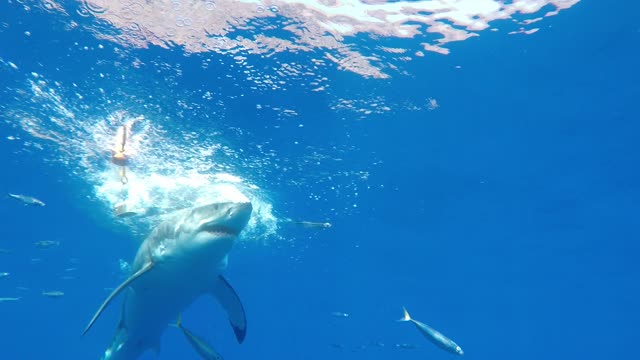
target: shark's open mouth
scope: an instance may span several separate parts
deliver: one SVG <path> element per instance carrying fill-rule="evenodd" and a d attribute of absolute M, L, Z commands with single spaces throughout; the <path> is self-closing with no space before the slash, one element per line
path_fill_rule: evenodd
<path fill-rule="evenodd" d="M 237 235 L 235 231 L 229 227 L 217 225 L 203 225 L 200 230 L 203 231 L 213 234 L 218 235 L 224 235 L 233 236 Z"/>

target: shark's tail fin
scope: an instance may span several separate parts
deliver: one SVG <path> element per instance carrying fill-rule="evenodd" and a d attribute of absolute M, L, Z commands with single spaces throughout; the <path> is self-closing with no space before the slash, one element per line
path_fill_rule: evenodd
<path fill-rule="evenodd" d="M 396 321 L 402 322 L 412 321 L 410 320 L 412 320 L 407 310 L 403 306 L 403 313 L 404 313 L 402 318 Z"/>

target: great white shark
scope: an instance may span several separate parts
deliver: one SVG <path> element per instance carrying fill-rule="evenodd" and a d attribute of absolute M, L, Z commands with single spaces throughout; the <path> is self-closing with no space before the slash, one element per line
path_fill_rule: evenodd
<path fill-rule="evenodd" d="M 246 332 L 246 316 L 238 295 L 221 274 L 227 268 L 227 256 L 239 234 L 246 227 L 252 212 L 252 204 L 247 202 L 213 203 L 179 211 L 168 218 L 155 228 L 140 246 L 132 266 L 132 275 L 113 291 L 100 307 L 87 326 L 83 334 L 89 330 L 107 306 L 119 293 L 124 295 L 120 319 L 110 347 L 105 351 L 103 360 L 135 360 L 149 349 L 159 352 L 161 335 L 170 323 L 174 323 L 182 311 L 201 295 L 209 294 L 216 298 L 225 310 L 238 342 L 243 342 Z"/>

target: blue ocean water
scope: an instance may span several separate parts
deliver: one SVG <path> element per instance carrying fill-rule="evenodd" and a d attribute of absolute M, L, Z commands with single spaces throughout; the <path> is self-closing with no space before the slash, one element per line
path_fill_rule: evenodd
<path fill-rule="evenodd" d="M 206 338 L 226 359 L 272 358 L 291 359 L 414 359 L 455 357 L 430 344 L 408 324 L 398 323 L 404 305 L 414 317 L 447 334 L 465 349 L 465 357 L 482 359 L 597 358 L 633 358 L 638 320 L 638 205 L 640 198 L 638 99 L 640 26 L 633 14 L 639 5 L 583 1 L 542 22 L 541 30 L 531 35 L 507 35 L 506 31 L 484 32 L 478 37 L 449 44 L 450 55 L 430 53 L 401 64 L 402 70 L 383 80 L 327 65 L 313 75 L 275 75 L 279 63 L 300 64 L 310 69 L 324 49 L 246 56 L 252 67 L 240 66 L 237 53 L 190 52 L 179 46 L 124 46 L 106 38 L 105 24 L 73 13 L 78 4 L 65 2 L 67 13 L 41 10 L 35 3 L 8 1 L 0 5 L 0 117 L 0 148 L 5 157 L 0 192 L 32 195 L 46 202 L 46 207 L 27 207 L 6 196 L 0 202 L 0 272 L 11 273 L 0 280 L 0 297 L 20 299 L 1 302 L 0 358 L 5 359 L 98 359 L 107 347 L 119 318 L 119 306 L 111 306 L 88 335 L 80 336 L 85 324 L 111 289 L 124 279 L 119 260 L 130 262 L 153 223 L 117 219 L 108 211 L 110 194 L 101 172 L 109 172 L 108 151 L 87 149 L 97 143 L 88 135 L 116 110 L 145 118 L 153 144 L 162 159 L 158 168 L 171 175 L 164 166 L 204 172 L 223 171 L 240 176 L 253 196 L 272 210 L 257 215 L 257 229 L 232 250 L 226 275 L 242 299 L 248 316 L 247 340 L 238 345 L 220 307 L 210 298 L 199 299 L 181 315 L 190 329 Z M 165 332 L 158 359 L 198 359 L 179 331 L 170 328 Z M 406 40 L 354 36 L 349 48 L 404 47 Z M 287 225 L 289 219 L 332 223 L 331 229 L 306 228 Z M 263 88 L 251 79 L 257 69 L 265 79 L 284 80 L 279 89 Z M 33 244 L 42 240 L 60 241 L 59 246 L 42 251 Z M 317 91 L 316 78 L 326 78 L 327 91 Z M 64 291 L 61 298 L 48 298 L 42 291 Z M 437 99 L 438 108 L 428 109 L 425 100 Z M 494 26 L 512 29 L 507 20 Z M 205 152 L 216 148 L 218 158 Z"/>

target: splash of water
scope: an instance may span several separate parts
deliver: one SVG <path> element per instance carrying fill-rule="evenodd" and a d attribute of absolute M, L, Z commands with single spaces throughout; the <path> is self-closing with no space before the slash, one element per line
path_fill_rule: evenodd
<path fill-rule="evenodd" d="M 6 118 L 9 124 L 28 133 L 35 141 L 24 142 L 42 149 L 46 147 L 53 161 L 64 166 L 69 175 L 78 178 L 92 189 L 90 196 L 97 203 L 101 214 L 128 227 L 135 234 L 144 235 L 167 214 L 179 209 L 210 202 L 242 200 L 248 198 L 254 204 L 254 213 L 243 239 L 264 239 L 276 235 L 278 219 L 273 215 L 272 206 L 265 191 L 258 186 L 246 180 L 246 174 L 235 172 L 238 155 L 215 139 L 215 131 L 210 137 L 198 138 L 176 130 L 166 131 L 159 121 L 145 115 L 135 115 L 123 110 L 113 110 L 107 113 L 90 115 L 76 107 L 61 94 L 61 84 L 47 82 L 42 75 L 33 73 L 28 81 L 30 93 L 26 96 L 28 103 L 21 108 L 12 110 Z M 130 132 L 126 142 L 126 152 L 129 160 L 126 166 L 126 181 L 123 181 L 123 168 L 109 160 L 122 137 L 118 132 L 124 126 L 130 126 Z M 114 215 L 113 208 L 123 204 L 139 216 L 119 218 Z"/>

